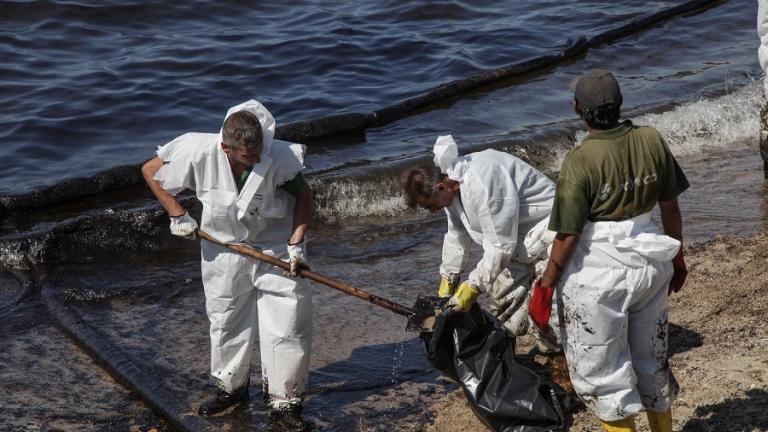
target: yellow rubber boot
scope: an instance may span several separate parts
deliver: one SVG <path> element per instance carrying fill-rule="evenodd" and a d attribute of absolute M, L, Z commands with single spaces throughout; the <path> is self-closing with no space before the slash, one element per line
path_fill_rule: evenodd
<path fill-rule="evenodd" d="M 606 432 L 635 432 L 635 425 L 634 418 L 635 417 L 631 416 L 624 419 L 616 421 L 601 421 L 602 428 Z"/>
<path fill-rule="evenodd" d="M 663 412 L 659 412 L 647 411 L 647 415 L 650 428 L 651 432 L 672 432 L 672 420 L 671 409 L 666 410 L 668 411 Z"/>

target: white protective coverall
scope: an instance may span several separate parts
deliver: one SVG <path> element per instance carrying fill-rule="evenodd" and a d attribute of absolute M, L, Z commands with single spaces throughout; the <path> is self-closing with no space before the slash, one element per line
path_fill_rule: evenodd
<path fill-rule="evenodd" d="M 625 221 L 587 223 L 582 233 L 580 242 L 566 268 L 557 289 L 562 297 L 565 353 L 568 361 L 570 375 L 574 388 L 597 417 L 604 421 L 616 421 L 646 409 L 661 412 L 669 408 L 677 392 L 667 361 L 667 336 L 668 322 L 667 307 L 668 287 L 673 274 L 672 260 L 681 245 L 679 241 L 665 235 L 648 213 Z M 648 328 L 657 329 L 649 334 Z"/>
<path fill-rule="evenodd" d="M 758 57 L 760 65 L 764 73 L 768 70 L 768 0 L 758 0 L 757 23 L 757 28 L 760 41 L 760 45 L 758 48 Z M 768 82 L 764 81 L 765 88 L 768 89 Z"/>
<path fill-rule="evenodd" d="M 463 271 L 472 242 L 482 246 L 483 254 L 475 269 L 470 272 L 467 281 L 491 297 L 491 312 L 500 318 L 506 329 L 513 335 L 524 335 L 528 328 L 527 299 L 534 273 L 534 262 L 546 257 L 546 247 L 554 237 L 554 233 L 545 229 L 546 224 L 534 226 L 548 218 L 553 204 L 555 185 L 549 178 L 517 157 L 491 149 L 459 157 L 456 142 L 449 135 L 439 137 L 434 148 L 435 164 L 451 179 L 460 183 L 460 192 L 446 209 L 448 230 L 444 237 L 440 275 L 452 280 Z M 547 235 L 551 236 L 548 241 L 543 240 Z"/>
<path fill-rule="evenodd" d="M 210 324 L 211 358 L 211 374 L 224 391 L 233 392 L 248 382 L 253 345 L 258 331 L 263 385 L 273 407 L 280 408 L 283 403 L 299 403 L 307 385 L 312 332 L 312 306 L 310 290 L 304 279 L 283 277 L 281 270 L 208 242 L 201 241 L 202 257 L 201 268 L 206 300 L 206 309 Z M 174 195 L 185 189 L 193 190 L 202 204 L 201 229 L 225 243 L 244 243 L 280 259 L 287 259 L 287 242 L 293 230 L 293 212 L 296 199 L 278 186 L 292 179 L 302 170 L 305 147 L 273 139 L 276 123 L 268 110 L 258 102 L 251 100 L 229 109 L 227 116 L 241 110 L 251 111 L 262 123 L 263 145 L 260 162 L 252 166 L 252 170 L 239 193 L 227 157 L 221 147 L 221 134 L 187 133 L 162 146 L 156 154 L 166 163 L 154 176 L 165 190 Z"/>
<path fill-rule="evenodd" d="M 768 0 L 758 0 L 757 23 L 757 28 L 760 41 L 760 45 L 758 49 L 758 57 L 760 65 L 764 74 L 768 73 Z M 763 106 L 760 113 L 760 128 L 759 145 L 761 156 L 764 162 L 764 170 L 767 179 L 768 177 L 768 99 L 768 79 L 764 78 L 764 89 Z"/>

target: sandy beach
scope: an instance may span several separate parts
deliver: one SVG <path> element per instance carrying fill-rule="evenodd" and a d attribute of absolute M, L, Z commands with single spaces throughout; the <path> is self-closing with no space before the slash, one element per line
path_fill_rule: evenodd
<path fill-rule="evenodd" d="M 681 389 L 673 407 L 674 431 L 686 432 L 763 432 L 768 430 L 768 308 L 768 235 L 759 234 L 748 238 L 721 237 L 686 249 L 689 273 L 685 288 L 670 298 L 670 365 Z M 432 407 L 436 420 L 425 430 L 439 432 L 471 432 L 487 430 L 472 413 L 462 393 L 457 391 L 448 395 Z M 598 421 L 582 407 L 577 407 L 572 414 L 570 432 L 583 432 L 601 430 Z M 519 339 L 518 351 L 521 362 L 543 371 L 544 356 L 526 355 L 533 347 L 532 337 L 526 336 Z M 648 431 L 646 418 L 643 414 L 635 416 L 639 431 Z"/>

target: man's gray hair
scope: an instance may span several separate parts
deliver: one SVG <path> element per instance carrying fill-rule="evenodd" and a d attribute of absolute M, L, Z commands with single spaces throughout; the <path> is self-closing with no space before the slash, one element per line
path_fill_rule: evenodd
<path fill-rule="evenodd" d="M 424 165 L 408 169 L 401 176 L 401 184 L 407 205 L 412 208 L 416 207 L 418 198 L 420 197 L 427 198 L 434 196 L 437 192 L 437 184 L 445 179 L 446 175 L 441 172 L 440 168 L 433 165 Z"/>
<path fill-rule="evenodd" d="M 222 135 L 223 141 L 233 149 L 239 148 L 242 145 L 248 148 L 254 148 L 260 146 L 263 141 L 263 137 L 262 126 L 256 115 L 246 110 L 242 110 L 232 114 L 226 119 L 222 128 Z"/>

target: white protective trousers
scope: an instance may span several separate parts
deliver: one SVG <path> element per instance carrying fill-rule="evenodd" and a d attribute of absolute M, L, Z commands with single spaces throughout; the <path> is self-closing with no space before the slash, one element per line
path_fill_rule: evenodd
<path fill-rule="evenodd" d="M 300 403 L 307 386 L 312 333 L 312 308 L 311 291 L 304 279 L 284 277 L 280 269 L 263 264 L 208 242 L 203 242 L 202 253 L 202 275 L 205 282 L 206 309 L 210 322 L 211 360 L 211 374 L 219 383 L 225 391 L 231 392 L 248 383 L 254 341 L 258 337 L 260 348 L 263 386 L 265 395 L 269 395 L 270 406 L 278 408 L 285 404 Z"/>
<path fill-rule="evenodd" d="M 760 41 L 760 45 L 758 48 L 758 59 L 761 67 L 764 73 L 768 70 L 768 0 L 758 0 L 757 25 L 758 34 Z M 765 94 L 768 94 L 768 81 L 764 81 L 764 87 L 767 89 Z"/>
<path fill-rule="evenodd" d="M 574 389 L 598 418 L 604 421 L 620 420 L 644 409 L 659 412 L 668 410 L 676 394 L 676 390 L 667 359 L 667 334 L 668 326 L 667 303 L 668 288 L 673 272 L 671 261 L 680 247 L 680 242 L 660 233 L 658 226 L 646 214 L 626 221 L 589 223 L 585 228 L 581 241 L 567 267 L 558 288 L 563 308 L 564 348 Z"/>

